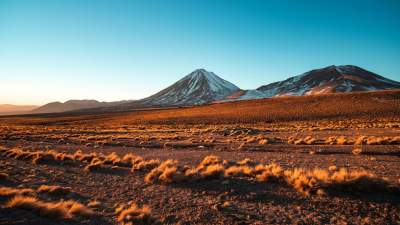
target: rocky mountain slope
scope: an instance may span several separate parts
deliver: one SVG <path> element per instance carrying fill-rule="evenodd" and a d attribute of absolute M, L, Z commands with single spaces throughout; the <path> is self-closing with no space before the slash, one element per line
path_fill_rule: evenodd
<path fill-rule="evenodd" d="M 194 71 L 172 85 L 161 91 L 145 99 L 141 100 L 142 103 L 148 105 L 169 106 L 192 105 L 198 105 L 215 101 L 221 100 L 230 95 L 240 90 L 237 86 L 221 78 L 212 72 L 207 71 L 204 69 L 199 69 Z"/>
<path fill-rule="evenodd" d="M 400 83 L 386 78 L 356 66 L 351 65 L 337 66 L 331 66 L 319 69 L 313 70 L 297 76 L 291 77 L 283 81 L 277 82 L 262 86 L 254 90 L 247 90 L 235 99 L 239 100 L 272 97 L 290 95 L 296 96 L 322 94 L 327 93 L 338 93 L 345 92 L 366 91 L 383 90 L 396 89 L 400 88 Z"/>

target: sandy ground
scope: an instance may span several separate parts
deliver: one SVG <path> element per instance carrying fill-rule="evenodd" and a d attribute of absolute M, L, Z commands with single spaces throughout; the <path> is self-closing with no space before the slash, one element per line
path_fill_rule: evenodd
<path fill-rule="evenodd" d="M 35 165 L 30 162 L 0 156 L 0 171 L 8 173 L 11 180 L 2 182 L 1 186 L 36 188 L 43 184 L 71 187 L 74 193 L 67 197 L 85 203 L 96 199 L 101 204 L 97 210 L 98 216 L 69 221 L 56 221 L 43 218 L 34 214 L 19 210 L 0 208 L 0 224 L 118 224 L 114 212 L 116 206 L 121 203 L 126 203 L 132 200 L 141 205 L 146 204 L 152 208 L 152 214 L 165 224 L 400 224 L 400 196 L 396 194 L 375 192 L 367 193 L 337 191 L 325 196 L 304 196 L 284 182 L 268 182 L 262 183 L 242 178 L 226 180 L 219 179 L 173 184 L 146 184 L 144 180 L 145 172 L 131 173 L 128 168 L 115 171 L 89 172 L 83 171 L 84 163 L 70 165 L 64 164 Z M 94 147 L 86 142 L 76 142 L 72 137 L 79 131 L 66 129 L 56 132 L 34 131 L 25 133 L 17 138 L 3 137 L 0 144 L 8 148 L 19 147 L 27 150 L 44 149 L 53 149 L 61 152 L 74 153 L 78 148 L 86 152 L 108 153 L 115 152 L 121 156 L 131 152 L 149 159 L 177 159 L 181 165 L 197 165 L 205 156 L 213 154 L 227 160 L 240 160 L 248 158 L 261 163 L 275 162 L 287 169 L 298 167 L 307 168 L 327 168 L 333 165 L 344 168 L 371 171 L 380 177 L 384 177 L 394 184 L 398 184 L 400 180 L 400 145 L 363 145 L 363 154 L 359 155 L 352 154 L 353 145 L 327 145 L 323 144 L 303 145 L 288 144 L 284 142 L 265 145 L 251 144 L 239 148 L 240 140 L 230 141 L 232 136 L 210 131 L 188 135 L 187 128 L 160 129 L 153 131 L 141 128 L 143 132 L 134 134 L 142 138 L 124 140 L 112 147 L 107 144 Z M 356 137 L 360 135 L 373 136 L 398 136 L 400 132 L 399 128 L 366 128 L 362 129 L 344 128 L 335 130 L 317 131 L 300 130 L 296 131 L 275 131 L 263 132 L 266 136 L 284 139 L 289 136 L 304 137 L 309 135 L 323 139 L 333 135 L 343 135 L 347 137 Z M 143 137 L 172 134 L 182 137 L 177 139 L 182 143 L 190 139 L 191 143 L 201 143 L 194 146 L 164 147 L 164 142 L 158 141 L 160 145 L 144 143 Z M 44 138 L 50 134 L 64 134 L 62 142 L 49 138 Z M 208 146 L 203 144 L 202 140 L 213 137 L 213 144 Z M 52 200 L 49 196 L 40 195 L 41 199 Z M 309 154 L 313 149 L 318 154 Z M 112 136 L 118 133 L 108 132 Z M 92 136 L 99 133 L 93 132 Z"/>

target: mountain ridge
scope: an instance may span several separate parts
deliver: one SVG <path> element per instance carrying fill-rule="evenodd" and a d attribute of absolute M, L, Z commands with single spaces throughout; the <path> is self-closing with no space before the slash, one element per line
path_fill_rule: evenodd
<path fill-rule="evenodd" d="M 110 102 L 101 102 L 94 100 L 70 100 L 63 103 L 59 102 L 53 102 L 40 107 L 32 111 L 32 113 L 45 113 L 60 112 L 91 109 L 108 110 L 110 111 L 114 110 L 118 111 L 147 108 L 174 107 L 199 105 L 217 102 L 232 101 L 266 98 L 291 95 L 297 96 L 347 92 L 399 89 L 400 89 L 400 82 L 394 81 L 377 74 L 356 66 L 350 65 L 346 65 L 338 66 L 332 65 L 322 68 L 311 70 L 299 75 L 290 77 L 282 81 L 275 82 L 261 86 L 255 89 L 243 90 L 234 84 L 205 69 L 196 69 L 168 87 L 148 97 L 138 100 Z"/>
<path fill-rule="evenodd" d="M 31 113 L 54 113 L 70 111 L 85 109 L 94 108 L 105 107 L 109 107 L 113 106 L 127 102 L 128 101 L 107 102 L 100 102 L 96 100 L 90 100 L 84 99 L 86 100 L 70 100 L 66 101 L 63 103 L 58 101 L 49 103 L 39 107 L 31 111 Z"/>
<path fill-rule="evenodd" d="M 359 67 L 351 65 L 347 65 L 337 66 L 334 65 L 326 67 L 312 70 L 299 75 L 290 77 L 285 80 L 271 83 L 252 90 L 246 90 L 245 93 L 237 98 L 237 100 L 255 99 L 288 95 L 292 95 L 297 96 L 318 94 L 362 91 L 385 90 L 396 89 L 400 88 L 400 82 L 394 81 Z"/>

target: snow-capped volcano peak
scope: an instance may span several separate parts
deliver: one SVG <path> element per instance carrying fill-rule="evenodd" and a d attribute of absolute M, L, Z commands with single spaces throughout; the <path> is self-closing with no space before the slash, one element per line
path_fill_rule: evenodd
<path fill-rule="evenodd" d="M 142 101 L 156 105 L 195 105 L 207 103 L 220 100 L 232 94 L 240 89 L 233 84 L 221 78 L 214 73 L 203 69 L 197 69 L 184 77 L 172 85 L 156 94 L 145 99 Z"/>
<path fill-rule="evenodd" d="M 233 84 L 221 78 L 214 73 L 208 71 L 204 69 L 197 69 L 188 75 L 184 78 L 182 79 L 189 78 L 195 85 L 199 82 L 204 82 L 201 80 L 205 80 L 205 81 L 208 85 L 211 91 L 216 92 L 223 92 L 227 90 L 238 90 L 239 88 Z"/>

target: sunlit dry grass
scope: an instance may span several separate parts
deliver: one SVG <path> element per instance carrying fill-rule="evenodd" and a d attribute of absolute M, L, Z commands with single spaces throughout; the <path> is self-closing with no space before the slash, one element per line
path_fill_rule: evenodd
<path fill-rule="evenodd" d="M 182 173 L 178 168 L 178 161 L 174 160 L 167 160 L 163 162 L 159 165 L 159 166 L 151 170 L 145 177 L 145 182 L 149 184 L 159 181 L 167 183 L 171 183 L 178 182 L 182 181 L 184 177 Z"/>
<path fill-rule="evenodd" d="M 17 209 L 29 211 L 41 216 L 56 220 L 60 220 L 71 219 L 75 216 L 89 216 L 93 215 L 93 211 L 85 206 L 79 203 L 72 200 L 56 202 L 45 202 L 34 197 L 16 196 L 8 202 L 5 206 L 7 208 Z"/>
<path fill-rule="evenodd" d="M 53 185 L 52 186 L 46 185 L 41 185 L 37 190 L 38 193 L 45 193 L 50 195 L 59 196 L 64 196 L 69 194 L 70 192 L 71 194 L 71 188 L 69 187 L 65 187 Z"/>
<path fill-rule="evenodd" d="M 0 187 L 0 197 L 10 198 L 19 195 L 23 196 L 30 195 L 34 195 L 35 193 L 36 192 L 32 189 L 26 188 L 16 188 L 4 187 Z"/>
<path fill-rule="evenodd" d="M 83 169 L 86 171 L 91 171 L 89 172 L 97 171 L 103 167 L 103 161 L 98 158 L 92 158 L 92 159 L 88 165 Z"/>
<path fill-rule="evenodd" d="M 1 180 L 5 181 L 3 180 L 8 180 L 9 179 L 9 175 L 8 174 L 4 172 L 0 172 L 0 182 Z"/>
<path fill-rule="evenodd" d="M 118 219 L 117 217 L 118 222 L 119 222 L 124 225 L 132 224 L 160 224 L 160 222 L 151 214 L 151 210 L 149 206 L 145 205 L 142 207 L 137 207 L 139 206 L 135 203 L 131 203 L 129 207 L 120 206 L 120 208 L 117 208 L 116 211 L 118 214 Z"/>
<path fill-rule="evenodd" d="M 399 188 L 390 184 L 387 180 L 378 177 L 372 173 L 364 171 L 349 171 L 343 168 L 336 170 L 325 170 L 321 169 L 307 170 L 300 168 L 296 168 L 291 170 L 286 170 L 284 173 L 286 181 L 301 193 L 307 196 L 314 194 L 319 194 L 324 195 L 327 191 L 331 191 L 335 190 L 353 192 L 353 191 L 368 192 L 373 192 L 377 191 L 382 192 L 398 192 Z"/>

